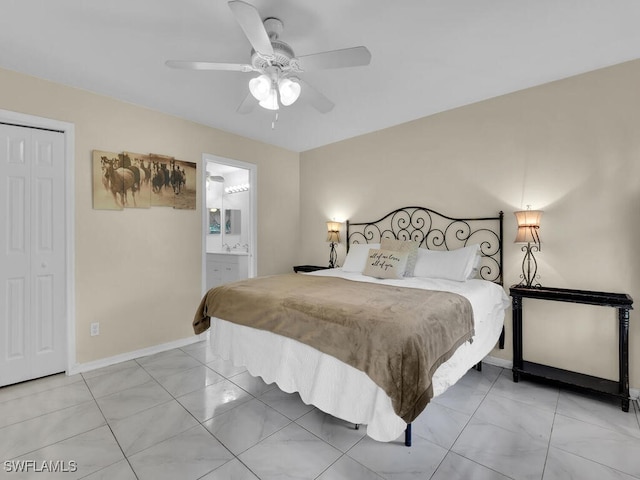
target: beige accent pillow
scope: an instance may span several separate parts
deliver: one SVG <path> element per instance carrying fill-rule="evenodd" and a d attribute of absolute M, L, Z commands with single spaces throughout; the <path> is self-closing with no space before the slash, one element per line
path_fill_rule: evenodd
<path fill-rule="evenodd" d="M 384 279 L 402 279 L 405 271 L 408 255 L 406 252 L 402 252 L 380 249 L 370 249 L 368 255 L 363 275 Z"/>
<path fill-rule="evenodd" d="M 409 277 L 414 276 L 414 271 L 417 260 L 419 243 L 411 240 L 409 241 L 399 240 L 388 238 L 382 238 L 380 248 L 383 249 L 409 253 L 408 254 L 406 269 L 404 275 Z"/>

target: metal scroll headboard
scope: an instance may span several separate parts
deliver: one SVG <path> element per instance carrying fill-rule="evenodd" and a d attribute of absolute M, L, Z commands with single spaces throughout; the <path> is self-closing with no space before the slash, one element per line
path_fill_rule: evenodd
<path fill-rule="evenodd" d="M 392 238 L 419 242 L 420 247 L 436 250 L 452 250 L 474 244 L 479 244 L 482 258 L 479 271 L 480 278 L 503 285 L 503 251 L 502 246 L 504 213 L 500 211 L 497 217 L 473 218 L 452 218 L 425 207 L 405 207 L 393 211 L 378 220 L 367 222 L 346 222 L 347 252 L 351 244 L 360 243 L 379 243 L 382 238 Z"/>

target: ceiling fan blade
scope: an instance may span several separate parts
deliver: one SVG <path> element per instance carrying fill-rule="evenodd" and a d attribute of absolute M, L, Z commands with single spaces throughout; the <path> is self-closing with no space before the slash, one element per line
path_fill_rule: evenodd
<path fill-rule="evenodd" d="M 299 64 L 303 71 L 308 71 L 322 69 L 327 69 L 351 67 L 369 65 L 371 58 L 371 54 L 367 48 L 362 46 L 324 52 L 301 56 L 297 58 Z"/>
<path fill-rule="evenodd" d="M 169 67 L 179 69 L 202 70 L 210 70 L 233 71 L 249 72 L 254 70 L 254 68 L 247 64 L 219 63 L 215 62 L 187 61 L 169 60 L 164 63 Z"/>
<path fill-rule="evenodd" d="M 255 51 L 265 56 L 274 57 L 274 51 L 267 33 L 264 27 L 263 22 L 257 10 L 251 5 L 240 0 L 235 0 L 227 2 L 236 19 Z"/>
<path fill-rule="evenodd" d="M 334 103 L 330 100 L 323 94 L 313 87 L 307 82 L 301 79 L 297 79 L 303 86 L 302 90 L 302 94 L 307 101 L 315 108 L 322 113 L 327 113 L 331 111 L 334 107 Z"/>
<path fill-rule="evenodd" d="M 250 92 L 247 95 L 238 107 L 236 111 L 241 114 L 245 114 L 249 113 L 253 111 L 257 102 L 257 101 Z"/>

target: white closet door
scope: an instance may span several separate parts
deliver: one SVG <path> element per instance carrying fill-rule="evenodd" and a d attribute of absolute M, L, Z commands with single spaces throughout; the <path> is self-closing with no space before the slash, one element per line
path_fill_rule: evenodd
<path fill-rule="evenodd" d="M 64 371 L 66 354 L 66 268 L 65 207 L 64 184 L 65 174 L 64 137 L 63 133 L 0 124 L 0 182 L 1 186 L 0 221 L 2 228 L 0 243 L 0 386 Z"/>

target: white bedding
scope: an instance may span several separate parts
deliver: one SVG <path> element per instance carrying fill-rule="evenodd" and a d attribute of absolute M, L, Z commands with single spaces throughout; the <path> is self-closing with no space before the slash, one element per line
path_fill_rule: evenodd
<path fill-rule="evenodd" d="M 305 403 L 312 404 L 321 410 L 334 416 L 356 424 L 367 424 L 367 436 L 380 441 L 392 441 L 399 437 L 406 428 L 406 423 L 394 413 L 389 396 L 363 372 L 295 340 L 265 331 L 239 325 L 219 319 L 211 318 L 210 343 L 213 352 L 239 366 L 245 366 L 252 375 L 261 377 L 267 383 L 275 382 L 284 392 L 298 392 Z M 345 272 L 338 268 L 309 273 L 310 275 L 335 276 L 350 280 L 426 289 L 450 291 L 465 296 L 471 303 L 474 311 L 475 333 L 472 343 L 467 342 L 460 346 L 451 358 L 437 369 L 433 377 L 434 396 L 441 394 L 464 375 L 468 369 L 482 360 L 494 348 L 502 329 L 505 310 L 510 303 L 503 288 L 495 283 L 482 280 L 470 280 L 463 282 L 417 277 L 409 277 L 399 280 L 380 280 L 357 273 Z"/>

